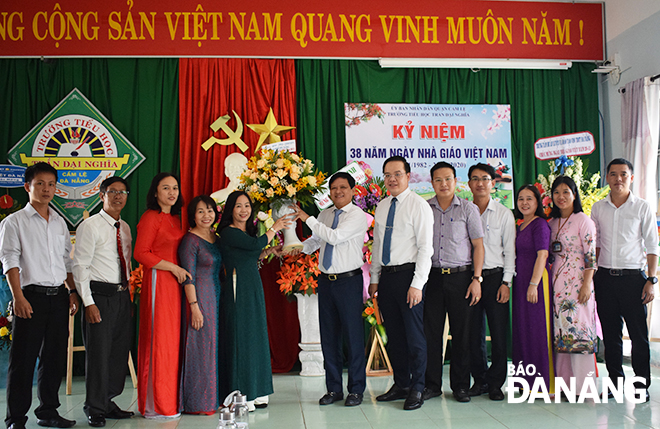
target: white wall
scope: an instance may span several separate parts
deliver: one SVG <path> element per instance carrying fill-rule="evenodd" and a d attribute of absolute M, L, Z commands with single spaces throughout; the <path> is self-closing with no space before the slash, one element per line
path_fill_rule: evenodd
<path fill-rule="evenodd" d="M 652 76 L 660 74 L 660 54 L 658 44 L 660 37 L 660 10 L 656 12 L 623 31 L 617 36 L 608 40 L 606 46 L 607 58 L 613 58 L 615 54 L 618 56 L 622 73 L 618 85 L 606 80 L 605 76 L 601 77 L 600 89 L 601 101 L 601 107 L 604 119 L 603 140 L 604 157 L 606 160 L 623 155 L 623 150 L 621 142 L 621 94 L 617 91 L 628 83 L 646 76 Z"/>

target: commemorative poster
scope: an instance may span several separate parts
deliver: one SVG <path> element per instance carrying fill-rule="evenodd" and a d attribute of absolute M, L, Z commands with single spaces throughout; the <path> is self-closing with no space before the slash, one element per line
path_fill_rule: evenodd
<path fill-rule="evenodd" d="M 376 176 L 382 177 L 383 162 L 389 157 L 395 155 L 403 156 L 411 165 L 410 189 L 427 199 L 435 195 L 431 183 L 430 169 L 436 162 L 445 161 L 456 167 L 458 181 L 456 193 L 461 198 L 473 199 L 468 184 L 468 170 L 471 165 L 481 162 L 493 166 L 500 177 L 496 178 L 496 184 L 492 197 L 509 208 L 513 208 L 513 175 L 511 145 L 510 105 L 468 105 L 396 104 L 374 103 L 345 103 L 346 157 L 348 162 L 361 161 L 367 164 Z"/>

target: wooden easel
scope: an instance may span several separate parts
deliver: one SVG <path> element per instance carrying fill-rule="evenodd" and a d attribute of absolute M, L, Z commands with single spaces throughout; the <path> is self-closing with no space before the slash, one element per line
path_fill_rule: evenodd
<path fill-rule="evenodd" d="M 370 335 L 371 339 L 371 345 L 366 368 L 366 376 L 388 376 L 393 374 L 392 367 L 382 339 L 378 331 L 376 326 L 372 326 Z M 374 313 L 378 325 L 382 325 L 382 320 L 378 309 L 377 298 L 373 297 Z"/>
<path fill-rule="evenodd" d="M 75 325 L 74 322 L 74 316 L 69 316 L 69 333 L 67 351 L 67 363 L 66 386 L 66 395 L 72 395 L 73 355 L 74 352 L 82 351 L 86 350 L 84 346 L 73 346 L 74 330 Z M 129 370 L 134 388 L 137 388 L 137 381 L 135 369 L 130 351 L 129 350 L 128 362 Z"/>

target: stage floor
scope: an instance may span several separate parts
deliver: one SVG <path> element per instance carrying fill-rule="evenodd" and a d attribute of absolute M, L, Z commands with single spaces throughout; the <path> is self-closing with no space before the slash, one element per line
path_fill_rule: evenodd
<path fill-rule="evenodd" d="M 361 406 L 348 408 L 341 402 L 322 407 L 318 405 L 318 400 L 325 392 L 324 377 L 302 377 L 296 374 L 277 374 L 273 376 L 275 393 L 270 397 L 270 406 L 250 414 L 250 429 L 268 428 L 273 429 L 376 428 L 380 429 L 393 428 L 417 429 L 432 428 L 518 428 L 522 429 L 547 428 L 660 428 L 660 369 L 652 368 L 651 402 L 644 404 L 618 403 L 596 404 L 589 400 L 583 404 L 559 403 L 544 404 L 540 399 L 534 403 L 510 404 L 505 401 L 499 402 L 490 401 L 487 395 L 475 398 L 469 403 L 459 403 L 453 399 L 448 381 L 448 367 L 446 364 L 444 378 L 446 385 L 444 395 L 427 401 L 421 409 L 414 411 L 402 411 L 403 401 L 377 403 L 375 397 L 390 388 L 392 381 L 391 377 L 368 377 L 364 401 Z M 106 427 L 121 429 L 138 428 L 142 429 L 217 428 L 218 414 L 211 416 L 199 416 L 187 415 L 171 420 L 148 420 L 138 416 L 125 420 L 108 420 Z M 88 427 L 82 408 L 85 388 L 83 377 L 75 377 L 73 385 L 73 394 L 69 396 L 64 395 L 65 387 L 61 387 L 61 402 L 60 413 L 67 418 L 77 420 L 77 427 Z M 121 408 L 137 411 L 137 393 L 127 377 L 126 390 L 116 401 Z M 33 411 L 37 403 L 35 387 L 33 404 L 29 416 L 27 428 L 38 428 Z M 0 394 L 0 407 L 6 409 L 5 393 Z M 599 373 L 603 376 L 606 372 L 604 365 L 599 364 Z M 633 376 L 630 367 L 625 366 L 626 376 Z"/>

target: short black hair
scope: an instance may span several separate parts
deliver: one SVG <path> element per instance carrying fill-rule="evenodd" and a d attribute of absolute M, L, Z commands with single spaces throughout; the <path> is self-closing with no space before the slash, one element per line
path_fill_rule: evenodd
<path fill-rule="evenodd" d="M 634 174 L 634 170 L 633 166 L 631 162 L 624 158 L 615 158 L 607 165 L 606 174 L 609 174 L 610 168 L 613 165 L 626 165 L 629 169 L 631 174 Z"/>
<path fill-rule="evenodd" d="M 229 226 L 233 221 L 233 212 L 237 199 L 242 195 L 246 196 L 249 202 L 251 210 L 251 213 L 246 222 L 246 232 L 249 236 L 256 237 L 257 232 L 257 228 L 254 222 L 255 215 L 253 202 L 245 191 L 239 190 L 232 192 L 226 200 L 222 215 L 216 231 L 221 235 L 222 230 Z"/>
<path fill-rule="evenodd" d="M 190 228 L 194 228 L 196 225 L 195 219 L 196 209 L 197 205 L 201 202 L 205 203 L 207 207 L 213 208 L 215 213 L 214 224 L 218 221 L 219 215 L 217 208 L 217 204 L 210 196 L 206 195 L 199 195 L 192 199 L 192 201 L 188 204 L 187 209 L 188 221 Z"/>
<path fill-rule="evenodd" d="M 126 180 L 123 178 L 119 176 L 111 176 L 103 181 L 100 186 L 100 190 L 99 188 L 100 193 L 105 193 L 108 187 L 113 184 L 119 182 L 120 182 L 125 185 L 126 191 L 130 191 L 130 189 L 128 184 Z"/>
<path fill-rule="evenodd" d="M 347 180 L 350 187 L 350 188 L 354 188 L 356 183 L 355 184 L 355 180 L 351 174 L 344 172 L 337 172 L 330 177 L 328 186 L 331 187 L 333 182 L 339 178 L 343 178 Z"/>
<path fill-rule="evenodd" d="M 534 185 L 528 184 L 529 185 L 524 185 L 519 188 L 516 195 L 519 196 L 522 190 L 528 190 L 532 192 L 536 198 L 537 204 L 535 215 L 544 219 L 548 219 L 543 209 L 542 198 L 539 190 Z M 517 219 L 522 219 L 523 217 L 522 213 L 519 211 L 517 203 L 515 205 L 514 214 Z"/>
<path fill-rule="evenodd" d="M 167 172 L 161 172 L 156 175 L 152 180 L 146 199 L 147 209 L 154 210 L 161 212 L 161 208 L 158 203 L 156 195 L 159 183 L 165 178 L 172 177 L 176 180 L 178 185 L 180 185 L 180 180 L 175 174 Z M 171 213 L 175 214 L 179 214 L 184 203 L 180 190 L 179 191 L 179 195 L 177 200 L 173 206 L 172 205 Z"/>
<path fill-rule="evenodd" d="M 404 166 L 404 169 L 406 173 L 410 173 L 411 170 L 410 165 L 407 160 L 404 157 L 396 155 L 388 158 L 387 158 L 383 164 L 383 172 L 385 167 L 389 162 L 399 161 L 403 162 Z"/>
<path fill-rule="evenodd" d="M 448 163 L 444 161 L 440 161 L 433 166 L 430 171 L 431 178 L 433 181 L 433 175 L 436 170 L 443 168 L 448 168 L 452 170 L 455 179 L 457 177 L 455 167 Z"/>
<path fill-rule="evenodd" d="M 36 175 L 43 173 L 50 173 L 54 175 L 57 181 L 58 179 L 58 174 L 56 169 L 51 165 L 45 162 L 38 162 L 28 167 L 27 167 L 24 173 L 24 183 L 29 184 L 33 180 Z"/>
<path fill-rule="evenodd" d="M 478 163 L 471 166 L 468 171 L 468 181 L 470 178 L 474 170 L 481 170 L 487 173 L 491 178 L 492 179 L 494 179 L 499 176 L 496 172 L 494 167 L 488 164 L 484 163 Z"/>
<path fill-rule="evenodd" d="M 553 201 L 553 205 L 550 212 L 549 217 L 552 218 L 560 218 L 561 214 L 560 210 L 554 202 L 554 192 L 559 185 L 564 184 L 568 186 L 574 196 L 573 207 L 573 213 L 579 213 L 583 211 L 579 192 L 576 184 L 573 179 L 569 177 L 564 175 L 559 175 L 554 181 L 551 188 L 551 197 Z"/>

